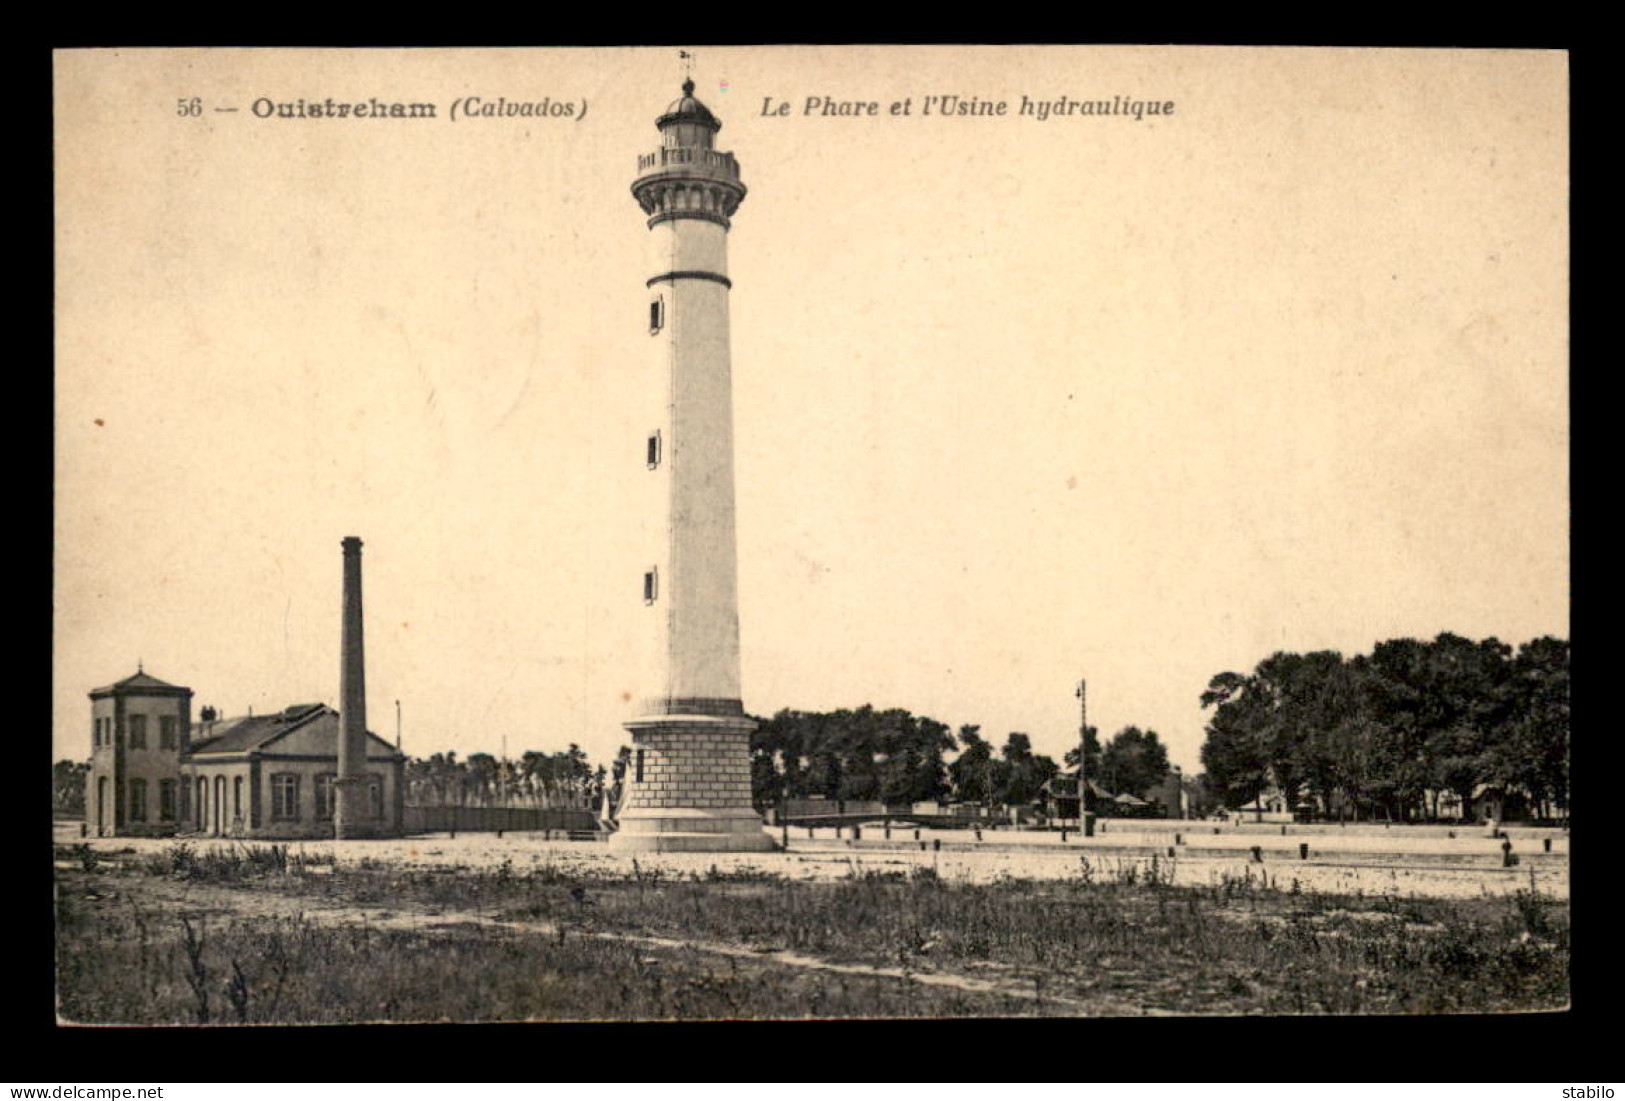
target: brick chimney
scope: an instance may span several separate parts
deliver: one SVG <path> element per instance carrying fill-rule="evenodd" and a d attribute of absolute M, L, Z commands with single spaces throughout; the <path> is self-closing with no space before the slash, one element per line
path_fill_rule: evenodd
<path fill-rule="evenodd" d="M 375 830 L 366 779 L 366 714 L 361 557 L 362 539 L 350 536 L 343 539 L 343 596 L 341 642 L 340 722 L 334 815 L 335 837 L 341 839 L 370 836 Z"/>

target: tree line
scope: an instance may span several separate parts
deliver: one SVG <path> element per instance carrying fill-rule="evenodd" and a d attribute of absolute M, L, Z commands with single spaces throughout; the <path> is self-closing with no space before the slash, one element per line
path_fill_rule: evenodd
<path fill-rule="evenodd" d="M 1429 641 L 1394 639 L 1378 643 L 1370 653 L 1346 658 L 1337 651 L 1278 652 L 1260 662 L 1250 674 L 1225 672 L 1212 677 L 1200 705 L 1212 711 L 1202 752 L 1206 783 L 1225 807 L 1239 807 L 1273 787 L 1292 808 L 1310 800 L 1321 813 L 1406 820 L 1440 818 L 1443 795 L 1453 795 L 1460 815 L 1470 816 L 1473 797 L 1482 784 L 1524 795 L 1539 817 L 1567 816 L 1569 796 L 1569 642 L 1546 636 L 1513 647 L 1494 638 L 1475 641 L 1446 632 Z"/>
<path fill-rule="evenodd" d="M 943 722 L 902 709 L 880 710 L 867 706 L 821 713 L 785 709 L 760 722 L 751 739 L 753 800 L 759 810 L 774 806 L 782 799 L 821 797 L 831 800 L 874 801 L 895 805 L 929 802 L 960 802 L 986 806 L 1027 805 L 1039 799 L 1046 784 L 1062 769 L 1050 756 L 1033 752 L 1029 734 L 1010 731 L 1001 748 L 982 736 L 979 725 L 960 725 L 957 735 Z M 1087 729 L 1087 775 L 1112 792 L 1142 796 L 1168 773 L 1167 752 L 1155 732 L 1126 726 L 1102 749 L 1096 727 Z M 1064 754 L 1065 766 L 1077 767 L 1078 748 Z"/>
<path fill-rule="evenodd" d="M 611 782 L 610 771 L 604 765 L 592 766 L 585 751 L 572 742 L 567 750 L 549 753 L 527 750 L 517 759 L 504 759 L 480 751 L 460 760 L 454 751 L 408 760 L 405 766 L 406 803 L 417 806 L 535 807 L 544 808 L 597 809 L 606 785 Z M 612 778 L 618 782 L 629 750 L 623 747 Z"/>

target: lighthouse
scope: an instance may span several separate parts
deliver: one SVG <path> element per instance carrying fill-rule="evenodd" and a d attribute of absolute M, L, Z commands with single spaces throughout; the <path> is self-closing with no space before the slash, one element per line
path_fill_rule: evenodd
<path fill-rule="evenodd" d="M 657 675 L 627 726 L 634 749 L 612 845 L 623 851 L 763 851 L 776 847 L 752 806 L 749 737 L 756 723 L 746 715 L 741 696 L 735 523 L 727 239 L 732 217 L 746 193 L 735 156 L 713 147 L 721 122 L 696 96 L 690 79 L 657 121 L 660 147 L 640 156 L 632 192 L 648 221 L 652 260 L 646 284 L 649 357 L 644 366 L 655 412 L 638 461 L 651 481 L 651 542 L 642 576 L 630 585 L 656 643 Z"/>

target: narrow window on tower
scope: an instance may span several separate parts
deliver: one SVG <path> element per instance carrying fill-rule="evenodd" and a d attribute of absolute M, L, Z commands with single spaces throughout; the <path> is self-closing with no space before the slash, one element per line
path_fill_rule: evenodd
<path fill-rule="evenodd" d="M 641 784 L 644 779 L 644 750 L 640 749 L 635 752 L 635 782 Z"/>
<path fill-rule="evenodd" d="M 664 320 L 664 307 L 663 296 L 657 295 L 650 301 L 649 314 L 650 336 L 657 334 L 663 326 Z"/>
<path fill-rule="evenodd" d="M 661 459 L 661 432 L 657 430 L 648 436 L 646 443 L 646 462 L 649 470 L 654 470 L 659 466 Z"/>
<path fill-rule="evenodd" d="M 658 579 L 657 568 L 652 567 L 644 575 L 643 591 L 645 603 L 652 605 L 657 598 Z"/>

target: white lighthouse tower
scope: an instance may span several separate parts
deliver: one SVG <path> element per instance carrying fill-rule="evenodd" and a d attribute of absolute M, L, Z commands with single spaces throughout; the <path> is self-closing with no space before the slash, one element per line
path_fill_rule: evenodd
<path fill-rule="evenodd" d="M 665 399 L 640 456 L 662 504 L 640 589 L 653 633 L 658 636 L 659 679 L 626 726 L 633 736 L 633 754 L 612 845 L 625 851 L 762 851 L 776 847 L 751 804 L 749 736 L 755 725 L 741 703 L 733 461 L 727 237 L 731 217 L 746 193 L 735 157 L 712 147 L 721 123 L 694 95 L 693 81 L 656 121 L 661 147 L 641 156 L 632 192 L 648 219 L 654 261 L 645 287 L 653 369 L 648 383 Z"/>

